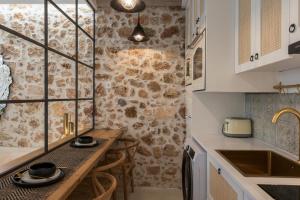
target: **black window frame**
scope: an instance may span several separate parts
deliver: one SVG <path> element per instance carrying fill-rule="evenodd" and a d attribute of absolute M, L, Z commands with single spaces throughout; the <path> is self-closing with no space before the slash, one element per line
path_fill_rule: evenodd
<path fill-rule="evenodd" d="M 93 34 L 92 36 L 86 31 L 78 24 L 79 14 L 78 16 L 79 4 L 79 0 L 74 0 L 75 4 L 75 21 L 66 13 L 52 0 L 44 0 L 44 41 L 43 43 L 33 39 L 18 32 L 1 24 L 0 25 L 0 29 L 20 38 L 35 45 L 44 49 L 44 97 L 43 99 L 5 100 L 0 100 L 0 104 L 7 104 L 30 103 L 44 103 L 44 149 L 43 153 L 15 166 L 7 170 L 0 173 L 0 177 L 4 176 L 14 170 L 42 156 L 67 143 L 71 140 L 79 136 L 79 135 L 83 135 L 95 129 L 95 69 L 95 45 L 96 41 L 95 37 L 96 33 L 96 11 L 92 4 L 91 4 L 89 0 L 84 0 L 93 12 Z M 75 62 L 75 87 L 76 93 L 75 98 L 62 98 L 58 99 L 52 98 L 50 99 L 48 95 L 48 57 L 48 51 L 55 53 L 68 59 Z M 75 137 L 72 138 L 50 149 L 49 150 L 48 137 L 49 129 L 48 125 L 49 103 L 52 102 L 58 102 L 60 101 L 66 102 L 70 101 L 75 102 Z M 75 32 L 75 58 L 74 58 L 48 46 L 48 6 L 50 3 L 53 6 L 71 22 L 76 27 Z M 81 133 L 78 132 L 78 115 L 78 111 L 79 101 L 92 101 L 93 105 L 92 122 L 92 128 Z M 93 70 L 92 76 L 92 89 L 93 89 L 91 98 L 79 98 L 79 88 L 78 73 L 79 63 L 83 66 Z M 80 29 L 86 36 L 92 40 L 93 44 L 93 60 L 91 65 L 84 63 L 78 59 L 79 50 L 78 39 L 78 33 Z"/>

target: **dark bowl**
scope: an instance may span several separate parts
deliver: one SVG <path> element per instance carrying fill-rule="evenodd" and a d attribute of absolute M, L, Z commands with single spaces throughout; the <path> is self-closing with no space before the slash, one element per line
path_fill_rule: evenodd
<path fill-rule="evenodd" d="M 52 176 L 53 176 L 56 171 L 56 165 L 52 163 L 46 162 L 42 162 L 44 163 L 38 163 L 30 166 L 29 169 L 29 175 L 33 177 L 41 177 L 48 178 Z"/>
<path fill-rule="evenodd" d="M 80 136 L 82 137 L 78 137 L 77 141 L 82 144 L 88 144 L 93 142 L 93 137 L 87 136 Z"/>

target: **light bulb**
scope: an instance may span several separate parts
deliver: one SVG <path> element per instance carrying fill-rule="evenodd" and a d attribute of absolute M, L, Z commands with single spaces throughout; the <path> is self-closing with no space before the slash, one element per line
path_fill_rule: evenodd
<path fill-rule="evenodd" d="M 134 35 L 134 39 L 137 41 L 142 41 L 144 38 L 144 36 L 140 34 L 136 34 L 138 35 Z"/>
<path fill-rule="evenodd" d="M 132 10 L 137 4 L 137 0 L 120 0 L 121 5 L 126 9 L 128 10 Z"/>

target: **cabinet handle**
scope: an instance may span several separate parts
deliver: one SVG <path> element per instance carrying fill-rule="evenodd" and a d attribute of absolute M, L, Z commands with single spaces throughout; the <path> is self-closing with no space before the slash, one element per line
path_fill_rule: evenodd
<path fill-rule="evenodd" d="M 250 61 L 253 62 L 254 60 L 254 56 L 252 56 L 254 55 L 250 56 Z"/>
<path fill-rule="evenodd" d="M 218 168 L 218 173 L 220 176 L 221 172 L 221 168 Z"/>
<path fill-rule="evenodd" d="M 196 20 L 196 24 L 198 24 L 200 22 L 200 18 L 199 16 Z"/>
<path fill-rule="evenodd" d="M 258 60 L 259 56 L 259 54 L 257 52 L 255 55 L 255 60 Z"/>
<path fill-rule="evenodd" d="M 292 33 L 294 33 L 296 29 L 296 25 L 295 24 L 291 24 L 289 28 L 289 32 Z"/>

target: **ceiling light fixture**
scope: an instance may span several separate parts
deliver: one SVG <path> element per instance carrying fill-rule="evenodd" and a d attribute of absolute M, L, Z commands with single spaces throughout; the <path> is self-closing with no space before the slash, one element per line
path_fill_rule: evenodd
<path fill-rule="evenodd" d="M 111 3 L 111 7 L 118 11 L 123 12 L 130 13 L 134 13 L 143 11 L 146 7 L 144 1 L 140 0 L 112 0 Z"/>
<path fill-rule="evenodd" d="M 140 16 L 138 13 L 138 22 L 131 35 L 128 39 L 131 41 L 136 42 L 145 42 L 149 40 L 149 38 L 146 34 L 143 28 L 140 23 Z"/>

